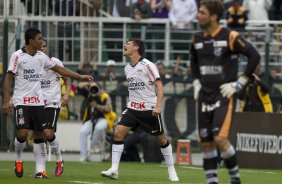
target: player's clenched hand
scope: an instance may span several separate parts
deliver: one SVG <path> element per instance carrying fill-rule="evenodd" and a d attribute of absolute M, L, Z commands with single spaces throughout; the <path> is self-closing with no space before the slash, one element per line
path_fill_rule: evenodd
<path fill-rule="evenodd" d="M 152 112 L 153 117 L 154 116 L 158 116 L 161 112 L 161 108 L 159 107 L 155 107 Z"/>
<path fill-rule="evenodd" d="M 61 104 L 63 106 L 64 106 L 68 104 L 69 100 L 69 95 L 65 95 L 62 97 Z"/>
<path fill-rule="evenodd" d="M 91 82 L 93 81 L 93 76 L 89 75 L 80 75 L 80 80 Z"/>
<path fill-rule="evenodd" d="M 8 101 L 3 103 L 3 108 L 2 108 L 4 113 L 8 114 L 12 112 L 12 104 Z"/>

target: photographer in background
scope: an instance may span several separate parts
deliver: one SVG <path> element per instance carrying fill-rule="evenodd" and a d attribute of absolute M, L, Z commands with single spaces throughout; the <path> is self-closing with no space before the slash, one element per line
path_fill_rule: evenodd
<path fill-rule="evenodd" d="M 91 136 L 91 148 L 95 148 L 101 142 L 101 159 L 104 159 L 104 147 L 106 136 L 107 131 L 112 132 L 113 127 L 116 115 L 112 110 L 111 98 L 110 98 L 109 94 L 105 92 L 100 88 L 98 84 L 94 82 L 90 84 L 85 82 L 78 83 L 78 89 L 79 93 L 85 97 L 82 103 L 81 112 L 81 117 L 83 122 L 83 126 L 80 131 L 80 152 L 81 156 L 80 161 L 90 161 L 90 150 L 87 149 L 87 144 L 88 136 Z"/>

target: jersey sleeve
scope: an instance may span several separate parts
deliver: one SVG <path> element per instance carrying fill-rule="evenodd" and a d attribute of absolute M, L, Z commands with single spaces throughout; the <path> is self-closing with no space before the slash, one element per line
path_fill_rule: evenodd
<path fill-rule="evenodd" d="M 147 71 L 147 73 L 149 77 L 150 81 L 154 82 L 155 81 L 158 79 L 160 79 L 160 76 L 157 68 L 156 65 L 150 62 L 149 61 L 146 65 Z"/>
<path fill-rule="evenodd" d="M 44 70 L 46 71 L 52 68 L 57 64 L 46 55 L 45 54 L 43 55 L 44 59 Z"/>
<path fill-rule="evenodd" d="M 55 62 L 55 64 L 59 66 L 64 67 L 64 66 L 61 60 L 60 60 L 56 58 L 52 57 L 51 60 Z M 61 74 L 57 73 L 55 74 L 59 77 L 63 77 Z"/>
<path fill-rule="evenodd" d="M 190 49 L 190 63 L 192 75 L 193 79 L 199 79 L 200 75 L 198 60 L 196 51 L 195 46 L 195 36 L 192 40 L 192 43 Z"/>
<path fill-rule="evenodd" d="M 9 65 L 7 71 L 8 72 L 15 74 L 16 74 L 18 70 L 19 60 L 19 55 L 15 53 L 14 52 L 10 58 Z"/>
<path fill-rule="evenodd" d="M 261 57 L 257 50 L 255 49 L 251 43 L 247 41 L 239 35 L 237 35 L 233 38 L 232 47 L 234 52 L 237 53 L 247 56 L 248 60 L 247 66 L 245 72 L 244 70 L 244 75 L 251 77 L 253 72 L 254 72 L 257 65 L 260 61 Z M 232 32 L 231 33 L 232 35 Z"/>

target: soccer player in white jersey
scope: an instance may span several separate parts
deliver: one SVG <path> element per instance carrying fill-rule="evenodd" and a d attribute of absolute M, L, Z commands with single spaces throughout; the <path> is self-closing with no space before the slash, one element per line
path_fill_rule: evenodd
<path fill-rule="evenodd" d="M 52 151 L 55 155 L 56 159 L 56 163 L 55 176 L 59 176 L 63 173 L 64 169 L 64 165 L 63 160 L 61 153 L 58 139 L 55 135 L 55 133 L 61 105 L 67 105 L 70 95 L 71 87 L 71 83 L 70 78 L 64 77 L 57 73 L 52 70 L 48 70 L 43 72 L 42 80 L 41 82 L 41 86 L 43 94 L 43 98 L 45 103 L 45 120 L 43 134 L 44 132 L 44 139 L 49 142 Z M 46 150 L 42 142 L 41 145 L 34 148 L 34 153 L 36 157 L 36 174 L 45 169 L 45 164 Z M 41 51 L 47 55 L 48 50 L 47 45 L 47 41 L 43 39 L 43 43 L 41 47 Z M 66 92 L 62 98 L 61 96 L 61 86 L 60 79 L 62 78 L 66 87 Z M 58 59 L 54 57 L 51 57 L 51 60 L 55 62 L 58 66 L 64 67 L 63 63 Z"/>
<path fill-rule="evenodd" d="M 159 144 L 166 163 L 168 167 L 169 179 L 171 181 L 180 181 L 175 170 L 173 161 L 172 148 L 167 138 L 164 133 L 161 117 L 161 109 L 163 98 L 163 88 L 159 73 L 155 65 L 148 60 L 142 57 L 145 49 L 144 42 L 138 39 L 131 38 L 124 46 L 124 50 L 123 55 L 130 59 L 130 63 L 126 65 L 124 70 L 128 82 L 129 100 L 127 107 L 122 114 L 115 129 L 114 135 L 114 139 L 112 147 L 112 167 L 106 171 L 101 171 L 101 176 L 113 179 L 118 179 L 118 169 L 121 155 L 124 149 L 124 139 L 129 130 L 140 126 L 143 130 L 155 136 L 156 139 Z"/>
<path fill-rule="evenodd" d="M 44 71 L 51 69 L 56 72 L 61 74 L 61 75 L 82 80 L 92 81 L 93 77 L 89 75 L 80 75 L 56 64 L 53 60 L 52 62 L 47 55 L 40 51 L 42 43 L 42 38 L 41 33 L 39 30 L 31 28 L 25 32 L 25 40 L 26 46 L 13 53 L 10 59 L 7 74 L 5 78 L 3 89 L 3 112 L 9 114 L 13 108 L 10 102 L 10 93 L 13 80 L 15 80 L 13 95 L 13 105 L 15 110 L 16 118 L 17 135 L 14 142 L 16 155 L 15 167 L 14 171 L 17 177 L 23 177 L 23 151 L 26 146 L 26 141 L 27 135 L 30 130 L 34 131 L 35 144 L 40 144 L 44 142 L 44 137 L 43 139 L 42 134 L 44 123 L 44 103 L 41 85 L 42 76 Z M 35 174 L 35 177 L 42 178 L 46 178 L 47 176 L 44 170 L 39 173 Z"/>

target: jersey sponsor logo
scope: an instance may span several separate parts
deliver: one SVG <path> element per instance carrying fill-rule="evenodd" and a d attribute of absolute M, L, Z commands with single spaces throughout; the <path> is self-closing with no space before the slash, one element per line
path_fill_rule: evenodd
<path fill-rule="evenodd" d="M 134 78 L 128 78 L 128 89 L 131 90 L 141 90 L 145 89 L 145 83 L 141 81 L 142 82 L 135 81 Z"/>
<path fill-rule="evenodd" d="M 37 73 L 36 74 L 34 69 L 33 69 L 25 69 L 23 72 L 24 76 L 23 74 L 23 78 L 29 81 L 30 82 L 32 82 L 41 80 L 42 76 L 42 74 Z"/>
<path fill-rule="evenodd" d="M 220 101 L 218 101 L 213 104 L 208 104 L 202 103 L 202 106 L 201 111 L 204 112 L 209 112 L 213 111 L 217 108 L 220 107 Z"/>
<path fill-rule="evenodd" d="M 35 104 L 40 103 L 40 100 L 38 96 L 34 96 L 30 97 L 25 97 L 23 98 L 24 104 Z"/>
<path fill-rule="evenodd" d="M 153 77 L 155 79 L 156 78 L 154 73 L 152 69 L 148 63 L 146 66 L 150 73 Z"/>
<path fill-rule="evenodd" d="M 227 47 L 227 45 L 228 45 L 226 40 L 221 40 L 223 41 L 214 41 L 213 44 L 214 47 Z"/>
<path fill-rule="evenodd" d="M 202 49 L 203 47 L 203 43 L 196 43 L 195 45 L 195 49 Z"/>
<path fill-rule="evenodd" d="M 216 56 L 221 56 L 222 54 L 222 48 L 220 47 L 215 47 L 213 51 L 213 54 Z"/>
<path fill-rule="evenodd" d="M 39 81 L 41 82 L 41 88 L 50 88 L 51 81 L 49 80 L 43 80 Z"/>
<path fill-rule="evenodd" d="M 206 66 L 202 66 L 201 65 L 200 70 L 201 75 L 217 75 L 222 73 L 223 71 L 223 67 L 219 65 L 215 66 L 210 66 L 204 65 Z"/>
<path fill-rule="evenodd" d="M 131 102 L 130 106 L 135 109 L 145 109 L 145 102 L 138 103 L 136 102 Z"/>

